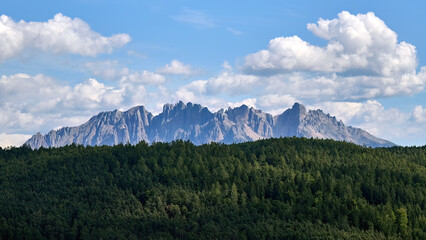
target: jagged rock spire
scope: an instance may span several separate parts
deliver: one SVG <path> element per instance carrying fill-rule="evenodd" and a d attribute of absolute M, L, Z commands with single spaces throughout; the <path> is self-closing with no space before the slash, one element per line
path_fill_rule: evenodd
<path fill-rule="evenodd" d="M 357 144 L 375 147 L 383 147 L 394 146 L 391 142 L 377 138 L 358 128 L 347 127 L 341 122 L 320 110 L 308 111 L 301 103 L 296 103 L 280 115 L 274 117 L 269 114 L 244 105 L 236 108 L 230 108 L 213 113 L 206 108 L 190 102 L 186 104 L 181 101 L 175 104 L 166 104 L 163 108 L 163 112 L 155 117 L 142 106 L 138 106 L 123 112 L 116 110 L 109 112 L 103 112 L 91 118 L 88 122 L 76 127 L 67 127 L 51 131 L 45 135 L 38 133 L 24 143 L 34 149 L 42 147 L 58 147 L 74 143 L 86 145 L 112 145 L 120 143 L 128 143 L 135 144 L 143 140 L 147 142 L 169 142 L 177 139 L 190 140 L 196 144 L 202 144 L 212 142 L 232 143 L 257 140 L 262 138 L 295 136 L 302 137 L 327 138 L 353 142 Z"/>

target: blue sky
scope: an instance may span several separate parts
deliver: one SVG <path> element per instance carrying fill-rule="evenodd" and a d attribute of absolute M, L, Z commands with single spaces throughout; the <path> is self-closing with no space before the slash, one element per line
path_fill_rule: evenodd
<path fill-rule="evenodd" d="M 119 109 L 125 110 L 136 105 L 143 105 L 153 113 L 161 112 L 163 104 L 180 101 L 199 103 L 213 110 L 246 104 L 278 115 L 297 101 L 312 109 L 319 108 L 343 120 L 345 124 L 360 127 L 379 137 L 404 145 L 426 145 L 426 67 L 426 34 L 423 30 L 425 4 L 421 1 L 283 1 L 143 1 L 130 0 L 110 1 L 87 0 L 65 1 L 17 1 L 1 3 L 0 39 L 0 146 L 19 145 L 36 132 L 45 133 L 52 129 L 82 124 L 98 112 Z"/>

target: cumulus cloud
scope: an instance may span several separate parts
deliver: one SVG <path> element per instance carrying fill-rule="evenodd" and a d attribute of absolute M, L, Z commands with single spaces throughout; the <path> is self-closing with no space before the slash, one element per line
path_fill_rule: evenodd
<path fill-rule="evenodd" d="M 316 46 L 309 43 L 296 36 L 275 38 L 270 41 L 268 49 L 246 56 L 242 69 L 247 73 L 266 76 L 281 76 L 279 83 L 289 89 L 297 90 L 289 78 L 299 78 L 298 85 L 303 86 L 302 93 L 308 96 L 317 89 L 322 89 L 328 96 L 338 100 L 351 99 L 365 99 L 378 97 L 415 94 L 423 90 L 426 83 L 425 67 L 416 73 L 417 61 L 415 46 L 405 42 L 398 42 L 396 33 L 389 29 L 383 21 L 372 13 L 353 15 L 348 12 L 344 11 L 338 14 L 338 18 L 331 20 L 320 19 L 316 24 L 308 24 L 308 29 L 315 35 L 328 41 L 326 46 Z M 313 99 L 320 94 L 313 94 Z M 345 94 L 339 94 L 343 90 Z M 274 88 L 274 84 L 269 87 Z"/>
<path fill-rule="evenodd" d="M 92 116 L 102 111 L 107 111 L 115 109 L 126 109 L 138 105 L 143 105 L 149 108 L 160 102 L 161 103 L 171 102 L 171 94 L 164 87 L 155 84 L 165 81 L 163 76 L 152 72 L 145 71 L 135 74 L 130 74 L 126 80 L 118 81 L 113 85 L 104 83 L 92 78 L 74 85 L 69 85 L 50 77 L 41 74 L 32 76 L 27 74 L 4 75 L 0 77 L 0 133 L 11 134 L 33 134 L 40 131 L 44 133 L 59 126 L 74 126 L 84 123 Z M 145 86 L 149 81 L 150 85 L 148 91 Z M 4 136 L 10 139 L 14 137 Z"/>
<path fill-rule="evenodd" d="M 220 94 L 211 94 L 207 93 L 207 89 L 209 82 L 208 80 L 198 80 L 190 83 L 186 85 L 181 87 L 171 95 L 170 94 L 171 98 L 169 98 L 168 102 L 174 102 L 178 101 L 189 102 L 197 103 L 208 107 L 212 111 L 216 111 L 220 109 L 225 109 L 229 107 L 238 107 L 244 104 L 248 106 L 256 108 L 257 99 L 255 97 L 247 98 L 238 98 L 233 101 L 226 100 L 228 99 L 224 97 L 220 97 Z"/>
<path fill-rule="evenodd" d="M 321 109 L 325 112 L 341 120 L 347 125 L 359 127 L 374 135 L 393 141 L 398 144 L 411 145 L 421 142 L 423 137 L 426 133 L 426 112 L 421 106 L 417 106 L 412 110 L 407 112 L 394 108 L 390 108 L 386 109 L 381 103 L 376 100 L 369 100 L 362 102 L 321 102 L 307 107 L 310 109 Z"/>
<path fill-rule="evenodd" d="M 175 102 L 173 101 L 195 102 L 207 106 L 213 110 L 217 110 L 223 108 L 238 106 L 245 104 L 251 106 L 256 106 L 256 96 L 263 93 L 259 85 L 261 82 L 261 78 L 257 76 L 240 73 L 235 73 L 229 63 L 225 61 L 223 65 L 224 70 L 218 74 L 205 80 L 196 80 L 180 87 L 170 95 L 172 97 L 167 101 Z M 254 97 L 247 98 L 247 95 L 250 95 Z M 234 101 L 228 101 L 231 97 Z"/>
<path fill-rule="evenodd" d="M 273 115 L 277 115 L 280 114 L 287 109 L 291 107 L 296 102 L 302 103 L 301 102 L 301 101 L 295 98 L 290 95 L 268 94 L 269 95 L 264 95 L 259 98 L 257 102 L 260 109 L 261 109 Z"/>
<path fill-rule="evenodd" d="M 258 76 L 236 73 L 229 71 L 224 71 L 219 74 L 209 79 L 206 83 L 206 94 L 219 94 L 224 93 L 230 95 L 236 95 L 247 94 L 249 93 L 254 94 L 254 91 L 258 85 L 260 80 Z"/>
<path fill-rule="evenodd" d="M 158 69 L 157 71 L 158 73 L 174 75 L 191 75 L 196 73 L 197 71 L 193 69 L 192 68 L 190 64 L 186 65 L 181 62 L 177 60 L 172 60 L 170 64 L 166 64 L 165 66 Z"/>
<path fill-rule="evenodd" d="M 392 77 L 374 76 L 340 76 L 336 73 L 318 74 L 303 72 L 295 72 L 264 77 L 262 81 L 266 92 L 271 93 L 289 94 L 299 98 L 320 101 L 324 101 L 331 100 L 335 101 L 348 100 L 362 100 L 380 97 L 386 97 L 410 95 L 421 92 L 426 84 L 426 77 L 425 73 L 426 67 L 422 67 L 418 74 L 414 75 L 406 74 L 397 79 Z"/>
<path fill-rule="evenodd" d="M 205 96 L 206 89 L 206 85 L 208 81 L 204 80 L 197 80 L 199 81 L 194 81 L 186 85 L 181 87 L 177 90 L 173 96 L 174 100 L 179 101 L 181 100 L 185 102 L 198 102 L 197 100 L 201 99 L 204 94 Z"/>
<path fill-rule="evenodd" d="M 378 101 L 374 100 L 368 100 L 364 102 L 321 102 L 309 107 L 309 108 L 314 109 L 321 109 L 325 112 L 329 113 L 339 119 L 343 120 L 344 123 L 353 123 L 357 122 L 359 123 L 366 122 L 370 122 L 373 120 L 377 120 L 385 110 L 383 106 Z"/>
<path fill-rule="evenodd" d="M 131 71 L 127 68 L 121 67 L 118 61 L 112 61 L 106 60 L 108 61 L 94 62 L 88 62 L 84 65 L 88 71 L 95 76 L 97 76 L 107 80 L 119 80 L 123 85 L 129 82 L 135 84 L 146 84 L 155 85 L 163 83 L 167 79 L 163 75 L 145 70 L 140 72 L 136 71 Z"/>
<path fill-rule="evenodd" d="M 77 17 L 73 19 L 62 14 L 58 13 L 51 19 L 46 22 L 26 22 L 22 20 L 17 22 L 5 15 L 0 16 L 0 62 L 16 56 L 26 49 L 36 49 L 57 54 L 62 53 L 67 53 L 76 54 L 84 56 L 95 56 L 102 53 L 111 53 L 114 49 L 122 47 L 129 42 L 131 38 L 128 34 L 116 34 L 109 37 L 105 37 L 98 33 L 93 31 L 87 23 Z"/>
<path fill-rule="evenodd" d="M 426 109 L 419 105 L 415 107 L 412 113 L 414 121 L 420 123 L 426 123 Z"/>
<path fill-rule="evenodd" d="M 147 59 L 148 57 L 148 56 L 136 51 L 132 50 L 128 50 L 127 53 L 130 57 L 131 56 L 143 59 Z"/>
<path fill-rule="evenodd" d="M 133 83 L 146 84 L 152 84 L 154 85 L 163 83 L 165 81 L 165 77 L 163 75 L 144 70 L 145 71 L 132 73 L 122 77 L 121 81 L 124 82 L 129 81 Z"/>
<path fill-rule="evenodd" d="M 45 132 L 57 126 L 72 126 L 81 124 L 89 119 L 89 117 L 99 112 L 116 108 L 126 109 L 134 105 L 142 104 L 152 111 L 160 111 L 163 103 L 180 101 L 200 103 L 213 111 L 229 107 L 235 107 L 245 104 L 252 107 L 259 108 L 274 115 L 280 114 L 295 102 L 301 102 L 291 95 L 281 94 L 261 94 L 257 96 L 245 97 L 234 97 L 234 102 L 218 94 L 208 94 L 209 80 L 200 80 L 194 81 L 173 91 L 160 85 L 157 92 L 145 88 L 143 84 L 139 84 L 128 81 L 121 83 L 116 87 L 107 85 L 94 79 L 89 79 L 73 86 L 64 85 L 52 78 L 42 75 L 31 76 L 26 73 L 0 77 L 0 132 L 5 133 L 4 138 L 8 141 L 6 145 L 13 142 L 14 137 L 10 133 L 21 135 L 33 134 L 38 131 Z M 345 124 L 363 128 L 373 134 L 391 140 L 408 138 L 406 139 L 421 138 L 426 132 L 426 111 L 422 106 L 418 106 L 409 112 L 403 112 L 397 109 L 385 109 L 382 104 L 375 100 L 369 100 L 362 102 L 320 102 L 312 106 L 306 106 L 310 109 L 320 109 L 343 120 Z M 16 143 L 21 143 L 18 137 Z"/>
<path fill-rule="evenodd" d="M 100 82 L 94 79 L 90 79 L 84 82 L 72 86 L 64 84 L 52 78 L 42 75 L 15 74 L 8 76 L 4 75 L 0 77 L 0 132 L 25 134 L 32 133 L 36 133 L 31 131 L 49 130 L 56 126 L 68 126 L 70 122 L 69 118 L 73 118 L 86 119 L 99 111 L 121 106 L 129 96 L 130 93 L 126 93 L 125 88 L 119 87 L 107 86 Z"/>
<path fill-rule="evenodd" d="M 227 71 L 231 71 L 233 68 L 229 63 L 228 61 L 224 61 L 222 65 L 223 69 Z"/>
<path fill-rule="evenodd" d="M 122 101 L 124 92 L 123 89 L 117 89 L 113 87 L 109 86 L 105 86 L 104 84 L 99 82 L 95 79 L 90 79 L 84 83 L 80 83 L 74 86 L 71 91 L 66 94 L 63 104 L 68 107 L 72 108 L 75 107 L 79 108 L 83 106 L 86 108 L 96 108 L 100 105 L 107 106 L 115 106 L 119 105 Z"/>
<path fill-rule="evenodd" d="M 0 147 L 5 148 L 5 147 L 16 146 L 20 146 L 24 144 L 26 140 L 28 140 L 31 136 L 32 135 L 18 134 L 12 134 L 0 133 Z"/>
<path fill-rule="evenodd" d="M 221 95 L 235 96 L 247 94 L 252 94 L 252 95 L 256 93 L 256 88 L 260 82 L 260 78 L 256 76 L 252 75 L 242 74 L 232 72 L 230 68 L 225 70 L 217 75 L 212 77 L 207 80 L 198 80 L 191 82 L 191 83 L 179 88 L 177 92 L 180 96 L 185 97 L 186 93 L 190 95 L 194 93 L 208 95 L 208 96 Z"/>
<path fill-rule="evenodd" d="M 232 108 L 238 107 L 242 105 L 247 105 L 245 106 L 256 108 L 257 99 L 255 98 L 249 98 L 245 99 L 241 100 L 243 101 L 235 102 L 228 102 L 228 106 Z"/>
<path fill-rule="evenodd" d="M 144 105 L 146 108 L 149 99 L 146 98 L 149 96 L 147 91 L 145 87 L 142 85 L 136 84 L 126 84 L 122 86 L 125 93 L 123 101 L 121 105 L 122 108 L 124 104 L 125 105 L 129 107 L 130 107 L 138 105 Z M 154 98 L 150 100 L 156 100 L 158 99 Z"/>
<path fill-rule="evenodd" d="M 16 74 L 9 76 L 1 76 L 0 81 L 0 132 L 13 131 L 20 131 L 24 129 L 28 129 L 36 126 L 40 126 L 43 121 L 43 117 L 36 114 L 39 112 L 49 112 L 54 106 L 58 100 L 57 97 L 71 89 L 63 86 L 59 86 L 58 83 L 51 78 L 46 77 L 42 75 L 31 76 L 26 74 Z"/>
<path fill-rule="evenodd" d="M 338 19 L 328 20 L 321 19 L 315 24 L 308 24 L 308 29 L 316 35 L 328 41 L 327 46 L 323 47 L 312 45 L 296 36 L 288 37 L 278 37 L 270 41 L 268 50 L 264 50 L 246 57 L 246 67 L 253 70 L 275 70 L 335 72 L 340 73 L 350 71 L 362 71 L 369 74 L 375 74 L 389 76 L 393 74 L 415 70 L 417 61 L 416 56 L 416 51 L 414 46 L 405 42 L 397 43 L 397 34 L 387 27 L 384 22 L 372 13 L 353 15 L 345 11 L 338 14 Z"/>
<path fill-rule="evenodd" d="M 115 80 L 119 79 L 124 76 L 129 74 L 129 72 L 130 72 L 128 68 L 123 68 L 119 66 L 119 62 L 115 60 L 114 61 L 106 60 L 107 61 L 93 62 L 88 62 L 84 64 L 85 68 L 92 74 L 95 76 L 98 76 L 108 80 Z"/>

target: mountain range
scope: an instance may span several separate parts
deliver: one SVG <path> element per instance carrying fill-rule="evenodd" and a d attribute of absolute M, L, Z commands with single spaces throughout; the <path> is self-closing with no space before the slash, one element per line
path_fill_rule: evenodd
<path fill-rule="evenodd" d="M 84 124 L 74 127 L 64 127 L 60 129 L 51 131 L 44 135 L 37 133 L 24 144 L 34 149 L 65 146 L 73 143 L 85 145 L 113 145 L 121 143 L 135 144 L 141 141 L 151 142 L 170 142 L 178 139 L 189 140 L 198 145 L 213 142 L 218 142 L 228 144 L 275 137 L 293 137 L 320 138 L 351 142 L 360 145 L 372 147 L 387 147 L 396 146 L 392 142 L 378 138 L 361 129 L 345 125 L 334 117 L 326 114 L 321 110 L 307 110 L 302 104 L 296 103 L 277 117 L 264 112 L 244 105 L 234 108 L 222 109 L 213 113 L 206 108 L 198 104 L 178 102 L 177 104 L 165 104 L 161 113 L 155 116 L 146 110 L 144 106 L 134 107 L 124 112 L 117 110 L 99 113 Z"/>

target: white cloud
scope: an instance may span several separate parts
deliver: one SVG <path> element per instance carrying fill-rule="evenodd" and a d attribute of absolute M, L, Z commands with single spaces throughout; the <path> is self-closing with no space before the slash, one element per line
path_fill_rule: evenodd
<path fill-rule="evenodd" d="M 194 10 L 186 8 L 182 9 L 181 13 L 177 15 L 171 16 L 172 19 L 176 21 L 192 25 L 192 26 L 203 29 L 208 28 L 214 27 L 215 25 L 214 20 L 210 17 L 208 16 L 206 12 L 199 10 Z"/>
<path fill-rule="evenodd" d="M 321 109 L 325 112 L 337 117 L 339 119 L 343 120 L 344 123 L 355 122 L 361 123 L 366 122 L 370 122 L 373 120 L 377 120 L 385 110 L 383 106 L 379 102 L 375 100 L 368 100 L 364 102 L 321 102 L 309 107 L 309 108 L 314 109 Z"/>
<path fill-rule="evenodd" d="M 206 84 L 206 90 L 207 94 L 219 94 L 224 93 L 230 95 L 248 94 L 249 93 L 253 94 L 253 91 L 259 83 L 260 78 L 256 76 L 252 75 L 234 73 L 230 71 L 224 71 L 218 75 L 209 79 Z"/>
<path fill-rule="evenodd" d="M 148 56 L 133 50 L 128 50 L 127 53 L 130 57 L 131 56 L 143 59 L 147 59 L 148 57 Z"/>
<path fill-rule="evenodd" d="M 0 16 L 0 62 L 18 55 L 26 49 L 36 49 L 57 54 L 60 53 L 67 53 L 76 54 L 84 56 L 95 56 L 102 53 L 111 53 L 114 49 L 122 47 L 130 41 L 130 36 L 127 34 L 116 34 L 109 37 L 105 37 L 98 33 L 93 31 L 87 23 L 78 18 L 72 19 L 59 13 L 46 22 L 26 22 L 22 20 L 17 22 L 5 15 Z"/>
<path fill-rule="evenodd" d="M 279 75 L 280 79 L 269 86 L 272 90 L 276 88 L 276 84 L 285 86 L 286 94 L 290 91 L 301 94 L 300 97 L 309 97 L 314 99 L 322 95 L 335 100 L 356 99 L 365 99 L 377 97 L 384 97 L 415 94 L 423 90 L 426 83 L 425 68 L 421 68 L 420 72 L 416 73 L 417 65 L 416 48 L 407 42 L 398 42 L 396 33 L 387 27 L 384 22 L 372 13 L 354 15 L 344 11 L 339 14 L 337 19 L 329 20 L 320 19 L 316 24 L 308 24 L 308 29 L 316 35 L 328 41 L 327 45 L 323 47 L 313 45 L 301 39 L 297 36 L 287 37 L 279 37 L 271 40 L 268 49 L 246 56 L 243 68 L 245 72 L 258 75 Z M 322 89 L 320 93 L 317 89 Z"/>
<path fill-rule="evenodd" d="M 333 101 L 350 100 L 361 100 L 382 97 L 388 97 L 406 95 L 411 95 L 422 91 L 426 82 L 426 75 L 424 74 L 426 67 L 423 67 L 417 75 L 406 74 L 397 79 L 391 77 L 375 76 L 340 76 L 335 73 L 321 74 L 316 74 L 304 72 L 296 72 L 284 74 L 279 74 L 267 77 L 263 77 L 262 81 L 266 92 L 271 93 L 288 94 L 299 98 L 320 101 L 335 100 Z"/>
<path fill-rule="evenodd" d="M 312 106 L 306 106 L 310 109 L 322 109 L 325 113 L 329 113 L 345 123 L 345 125 L 349 125 L 361 128 L 376 136 L 393 141 L 398 144 L 414 144 L 422 141 L 423 136 L 426 134 L 426 111 L 420 106 L 415 107 L 412 111 L 406 112 L 393 108 L 386 109 L 381 103 L 375 100 L 368 100 L 364 102 L 324 102 L 318 103 Z"/>
<path fill-rule="evenodd" d="M 55 100 L 55 97 L 49 98 L 48 95 L 52 92 L 51 85 L 54 89 L 55 81 L 42 75 L 37 75 L 33 77 L 25 74 L 18 74 L 10 76 L 2 76 L 0 79 L 0 132 L 12 132 L 16 133 L 24 129 L 28 129 L 39 125 L 43 122 L 42 117 L 35 114 L 38 111 L 50 112 L 51 108 L 51 101 Z M 65 93 L 66 88 L 58 87 L 57 90 L 58 94 Z"/>
<path fill-rule="evenodd" d="M 228 61 L 224 61 L 222 65 L 223 69 L 227 71 L 231 71 L 233 68 L 229 63 Z"/>
<path fill-rule="evenodd" d="M 172 60 L 170 64 L 166 64 L 165 66 L 158 69 L 157 71 L 158 73 L 174 75 L 181 75 L 179 74 L 186 75 L 191 75 L 197 72 L 198 71 L 193 70 L 190 64 L 186 65 L 181 62 L 177 60 Z"/>
<path fill-rule="evenodd" d="M 108 80 L 115 80 L 119 79 L 124 76 L 129 74 L 129 69 L 127 68 L 122 68 L 119 66 L 119 62 L 115 60 L 116 61 L 105 60 L 107 61 L 95 62 L 88 62 L 84 65 L 87 70 L 92 74 Z"/>
<path fill-rule="evenodd" d="M 218 97 L 221 94 L 208 94 L 207 89 L 209 82 L 208 80 L 197 80 L 199 81 L 194 81 L 186 85 L 179 88 L 175 93 L 171 95 L 171 98 L 163 98 L 164 102 L 175 102 L 180 101 L 197 103 L 208 107 L 210 111 L 216 111 L 220 109 L 225 109 L 229 107 L 238 107 L 244 104 L 248 106 L 256 108 L 257 99 L 253 97 L 254 98 L 244 98 L 240 100 L 229 101 L 225 98 Z"/>
<path fill-rule="evenodd" d="M 32 135 L 18 134 L 12 134 L 0 133 L 0 147 L 4 148 L 12 146 L 20 146 L 24 144 L 26 140 L 28 140 L 31 136 Z"/>
<path fill-rule="evenodd" d="M 377 74 L 387 76 L 394 74 L 410 72 L 415 69 L 417 61 L 416 56 L 416 51 L 414 46 L 405 42 L 397 43 L 397 34 L 387 27 L 384 22 L 372 13 L 353 15 L 345 11 L 338 14 L 338 19 L 328 20 L 321 19 L 315 24 L 308 24 L 308 30 L 312 31 L 315 35 L 328 41 L 328 45 L 324 47 L 315 46 L 304 41 L 297 36 L 287 37 L 278 37 L 270 41 L 268 50 L 264 50 L 246 57 L 246 67 L 252 70 L 267 70 L 308 71 L 333 72 L 362 71 L 371 74 Z"/>
<path fill-rule="evenodd" d="M 85 82 L 77 84 L 74 86 L 65 85 L 54 79 L 43 75 L 39 75 L 31 76 L 27 74 L 17 74 L 9 76 L 4 75 L 0 77 L 0 132 L 32 134 L 36 131 L 41 131 L 40 129 L 48 130 L 56 126 L 68 126 L 69 118 L 78 118 L 83 116 L 88 117 L 100 111 L 120 106 L 130 93 L 126 93 L 124 88 L 120 87 L 105 86 L 104 84 L 94 79 L 90 79 Z"/>
<path fill-rule="evenodd" d="M 122 107 L 125 103 L 128 107 L 132 107 L 138 105 L 145 105 L 146 108 L 147 98 L 148 94 L 146 89 L 143 85 L 135 84 L 127 84 L 124 87 L 125 96 L 124 94 L 124 100 L 121 105 Z M 155 97 L 154 100 L 156 100 Z"/>
<path fill-rule="evenodd" d="M 163 75 L 145 70 L 141 72 L 131 71 L 127 68 L 121 67 L 118 61 L 112 61 L 106 60 L 108 61 L 94 62 L 88 62 L 84 65 L 88 71 L 95 76 L 101 77 L 101 78 L 109 80 L 119 80 L 123 84 L 130 82 L 136 84 L 148 84 L 155 85 L 163 83 L 167 79 Z"/>
<path fill-rule="evenodd" d="M 29 134 L 33 134 L 39 131 L 44 133 L 58 126 L 73 126 L 81 124 L 85 122 L 92 116 L 102 111 L 107 111 L 119 108 L 126 109 L 138 105 L 144 105 L 149 108 L 159 102 L 164 103 L 171 101 L 171 94 L 163 87 L 154 85 L 164 80 L 164 76 L 144 70 L 141 74 L 130 75 L 128 79 L 121 81 L 115 83 L 118 85 L 109 85 L 101 82 L 95 79 L 89 79 L 83 82 L 73 85 L 68 85 L 50 77 L 41 74 L 33 76 L 26 74 L 17 74 L 8 76 L 4 75 L 0 77 L 0 133 Z M 148 91 L 145 87 L 146 83 L 153 84 Z"/>
<path fill-rule="evenodd" d="M 72 108 L 76 107 L 78 108 L 82 107 L 87 108 L 97 108 L 100 106 L 117 106 L 123 101 L 124 89 L 117 89 L 113 87 L 106 86 L 95 79 L 89 79 L 88 81 L 75 85 L 73 89 L 66 95 L 63 104 L 68 107 Z"/>
<path fill-rule="evenodd" d="M 245 106 L 256 108 L 257 99 L 255 98 L 248 98 L 241 101 L 237 102 L 228 102 L 228 106 L 232 108 L 238 107 L 242 105 L 247 105 Z"/>
<path fill-rule="evenodd" d="M 413 111 L 412 114 L 415 122 L 422 123 L 426 123 L 426 109 L 419 105 L 420 106 L 416 106 Z"/>
<path fill-rule="evenodd" d="M 295 102 L 301 102 L 291 95 L 283 94 L 264 94 L 254 95 L 247 98 L 243 94 L 231 101 L 226 97 L 219 97 L 220 94 L 208 94 L 209 80 L 202 80 L 194 81 L 173 91 L 160 85 L 157 92 L 146 89 L 143 85 L 129 81 L 123 82 L 117 87 L 109 86 L 94 79 L 90 79 L 74 86 L 64 85 L 54 79 L 41 75 L 32 76 L 25 74 L 18 74 L 10 76 L 1 76 L 0 81 L 0 131 L 6 134 L 1 137 L 6 143 L 22 144 L 18 140 L 14 142 L 14 136 L 9 136 L 12 132 L 19 135 L 33 134 L 38 131 L 45 132 L 57 126 L 73 126 L 81 124 L 98 112 L 118 108 L 126 109 L 129 107 L 141 104 L 153 111 L 161 111 L 162 103 L 171 103 L 181 100 L 185 102 L 193 102 L 208 106 L 213 112 L 221 108 L 235 107 L 245 104 L 275 115 L 280 114 Z M 420 138 L 426 134 L 426 111 L 422 106 L 418 106 L 410 112 L 406 113 L 396 109 L 385 109 L 382 104 L 374 100 L 370 100 L 363 102 L 320 102 L 307 108 L 319 108 L 343 120 L 345 124 L 363 128 L 374 135 L 391 140 Z"/>
<path fill-rule="evenodd" d="M 206 85 L 208 81 L 204 80 L 197 80 L 199 81 L 194 81 L 186 85 L 181 87 L 177 90 L 173 96 L 174 101 L 195 102 L 200 104 L 199 100 L 205 95 L 206 89 Z"/>
<path fill-rule="evenodd" d="M 301 103 L 302 102 L 293 97 L 289 95 L 269 94 L 270 95 L 265 95 L 260 97 L 257 102 L 260 109 L 273 115 L 277 115 L 280 114 L 287 109 L 292 107 L 292 105 L 296 102 L 297 102 Z"/>
<path fill-rule="evenodd" d="M 152 84 L 154 85 L 163 83 L 165 81 L 165 77 L 163 75 L 151 72 L 145 70 L 141 72 L 135 72 L 122 77 L 121 81 L 124 82 L 129 81 L 133 83 L 146 84 Z"/>
<path fill-rule="evenodd" d="M 232 72 L 229 65 L 225 61 L 224 65 L 227 69 L 219 74 L 206 80 L 199 80 L 193 81 L 186 85 L 182 86 L 176 91 L 175 96 L 184 100 L 187 99 L 193 99 L 197 96 L 205 95 L 208 96 L 217 96 L 223 94 L 231 96 L 235 96 L 247 94 L 254 94 L 253 90 L 259 83 L 260 78 L 256 76 L 249 75 L 243 74 L 239 74 Z"/>

